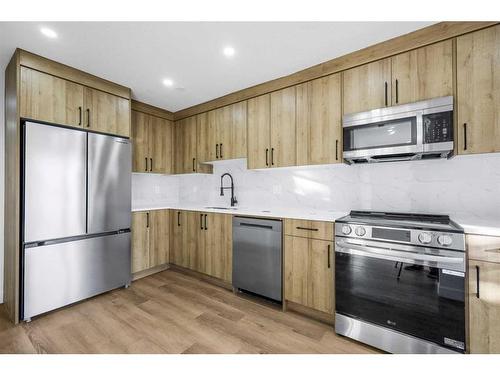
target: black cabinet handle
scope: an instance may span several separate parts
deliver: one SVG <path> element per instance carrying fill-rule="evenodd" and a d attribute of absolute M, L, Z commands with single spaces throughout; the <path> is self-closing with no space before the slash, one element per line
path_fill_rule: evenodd
<path fill-rule="evenodd" d="M 154 159 L 150 158 L 150 171 L 154 170 L 153 169 L 153 160 Z"/>
<path fill-rule="evenodd" d="M 480 267 L 477 265 L 475 266 L 476 270 L 476 297 L 479 298 L 480 298 Z"/>
<path fill-rule="evenodd" d="M 90 116 L 90 109 L 87 108 L 86 110 L 87 114 L 87 127 L 90 127 L 90 121 L 91 123 Z"/>
<path fill-rule="evenodd" d="M 205 214 L 204 217 L 205 221 L 204 219 L 204 230 L 207 230 L 207 214 Z"/>
<path fill-rule="evenodd" d="M 296 229 L 303 230 L 313 231 L 317 231 L 320 229 L 316 228 L 312 228 L 302 227 L 297 226 Z"/>
<path fill-rule="evenodd" d="M 79 125 L 82 125 L 82 107 L 80 106 L 78 107 L 79 113 Z"/>
<path fill-rule="evenodd" d="M 195 169 L 195 158 L 193 158 L 192 161 L 192 166 L 193 172 L 197 171 Z"/>
<path fill-rule="evenodd" d="M 339 143 L 338 139 L 334 142 L 336 142 L 335 149 L 335 160 L 338 160 L 338 143 Z"/>
<path fill-rule="evenodd" d="M 388 106 L 388 85 L 386 81 L 384 84 L 385 90 L 384 94 L 385 98 L 385 106 Z"/>
<path fill-rule="evenodd" d="M 269 150 L 270 149 L 266 148 L 266 166 L 269 166 L 268 159 Z"/>
<path fill-rule="evenodd" d="M 223 145 L 221 142 L 220 147 L 220 157 L 222 160 L 223 156 Z"/>
<path fill-rule="evenodd" d="M 330 254 L 331 246 L 332 245 L 328 244 L 327 249 L 328 250 L 327 255 L 328 260 L 327 262 L 329 270 L 331 267 L 330 258 Z"/>
<path fill-rule="evenodd" d="M 219 156 L 219 150 L 218 152 L 219 144 L 216 144 L 216 159 L 220 158 L 219 157 L 218 154 Z"/>
<path fill-rule="evenodd" d="M 465 123 L 463 124 L 464 140 L 464 150 L 467 150 L 467 124 Z"/>
<path fill-rule="evenodd" d="M 181 212 L 179 210 L 177 213 L 177 225 L 180 226 L 181 226 L 180 220 L 180 216 Z"/>
<path fill-rule="evenodd" d="M 274 148 L 271 148 L 271 165 L 274 165 Z"/>
<path fill-rule="evenodd" d="M 146 213 L 147 219 L 146 227 L 149 228 L 149 212 Z"/>
<path fill-rule="evenodd" d="M 148 159 L 149 158 L 145 157 L 145 170 L 147 173 L 148 169 Z"/>
<path fill-rule="evenodd" d="M 398 103 L 398 95 L 399 97 L 398 93 L 399 89 L 398 91 L 399 86 L 398 88 L 399 84 L 398 79 L 396 79 L 395 82 L 396 85 L 395 90 L 396 99 L 395 102 Z"/>
<path fill-rule="evenodd" d="M 204 229 L 203 224 L 203 214 L 200 214 L 200 230 L 203 230 Z"/>

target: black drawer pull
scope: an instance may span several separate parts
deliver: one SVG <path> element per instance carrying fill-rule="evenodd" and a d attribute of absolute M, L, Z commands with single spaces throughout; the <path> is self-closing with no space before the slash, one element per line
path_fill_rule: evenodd
<path fill-rule="evenodd" d="M 269 154 L 269 150 L 270 149 L 266 148 L 266 166 L 269 166 L 268 158 Z"/>
<path fill-rule="evenodd" d="M 195 169 L 195 158 L 193 158 L 192 161 L 192 166 L 193 172 L 197 171 Z"/>
<path fill-rule="evenodd" d="M 79 125 L 82 125 L 82 107 L 80 106 L 78 107 L 79 113 Z"/>
<path fill-rule="evenodd" d="M 150 212 L 146 213 L 147 219 L 146 227 L 149 228 L 149 213 Z"/>
<path fill-rule="evenodd" d="M 180 214 L 181 214 L 179 210 L 177 213 L 177 225 L 180 226 L 181 226 L 180 221 Z"/>
<path fill-rule="evenodd" d="M 396 79 L 395 82 L 396 86 L 395 88 L 396 100 L 396 104 L 398 103 L 399 97 L 398 92 L 399 86 L 398 88 L 399 84 L 398 79 Z"/>
<path fill-rule="evenodd" d="M 385 91 L 384 95 L 385 97 L 385 106 L 388 106 L 388 86 L 387 82 L 384 83 Z"/>
<path fill-rule="evenodd" d="M 328 262 L 327 260 L 328 266 L 329 270 L 331 268 L 330 257 L 330 252 L 331 246 L 332 245 L 328 244 L 327 249 L 328 249 L 327 254 Z"/>
<path fill-rule="evenodd" d="M 317 228 L 313 228 L 301 227 L 297 226 L 296 229 L 302 230 L 315 231 L 319 231 L 319 229 Z"/>
<path fill-rule="evenodd" d="M 467 150 L 467 124 L 465 123 L 463 124 L 464 140 L 464 148 L 462 149 Z"/>
<path fill-rule="evenodd" d="M 476 270 L 476 297 L 479 298 L 480 298 L 480 267 L 477 265 L 475 266 Z"/>
<path fill-rule="evenodd" d="M 207 214 L 205 214 L 204 217 L 205 221 L 204 219 L 204 230 L 207 230 Z"/>
<path fill-rule="evenodd" d="M 223 156 L 223 145 L 221 142 L 220 147 L 220 157 L 222 160 Z"/>
<path fill-rule="evenodd" d="M 219 150 L 218 152 L 219 148 L 219 144 L 216 144 L 216 159 L 220 158 L 219 157 Z"/>
<path fill-rule="evenodd" d="M 145 157 L 145 170 L 147 173 L 148 169 L 148 159 L 149 158 Z"/>
<path fill-rule="evenodd" d="M 339 143 L 338 139 L 334 142 L 336 142 L 335 149 L 335 160 L 338 160 L 338 143 Z"/>
<path fill-rule="evenodd" d="M 87 121 L 88 119 L 87 123 L 87 127 L 90 127 L 90 109 L 88 109 L 86 110 L 87 114 Z"/>
<path fill-rule="evenodd" d="M 150 158 L 150 171 L 153 171 L 153 160 L 154 159 Z"/>
<path fill-rule="evenodd" d="M 274 148 L 271 148 L 271 165 L 274 165 Z"/>

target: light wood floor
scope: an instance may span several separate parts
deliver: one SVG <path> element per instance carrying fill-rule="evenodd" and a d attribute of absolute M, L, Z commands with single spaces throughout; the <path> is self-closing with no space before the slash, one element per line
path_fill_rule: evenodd
<path fill-rule="evenodd" d="M 175 271 L 169 270 L 135 281 L 129 289 L 119 289 L 34 319 L 31 323 L 25 323 L 15 326 L 7 321 L 4 314 L 0 314 L 0 353 L 376 353 L 372 349 L 336 335 L 332 327 L 290 312 L 284 313 L 281 309 L 229 291 Z"/>

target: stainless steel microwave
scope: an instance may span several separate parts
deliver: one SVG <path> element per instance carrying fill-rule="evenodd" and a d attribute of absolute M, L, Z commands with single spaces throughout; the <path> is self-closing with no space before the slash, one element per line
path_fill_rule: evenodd
<path fill-rule="evenodd" d="M 454 147 L 453 116 L 453 96 L 448 96 L 413 103 L 389 107 L 346 115 L 343 118 L 343 159 L 347 164 L 411 160 L 433 158 L 447 158 L 452 156 Z"/>

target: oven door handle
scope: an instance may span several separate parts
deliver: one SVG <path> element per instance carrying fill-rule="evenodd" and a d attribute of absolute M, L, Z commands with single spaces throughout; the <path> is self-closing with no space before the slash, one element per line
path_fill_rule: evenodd
<path fill-rule="evenodd" d="M 344 253 L 366 256 L 377 258 L 404 262 L 407 261 L 436 262 L 451 264 L 463 264 L 464 260 L 463 257 L 454 257 L 434 255 L 420 254 L 412 252 L 406 252 L 382 248 L 378 248 L 364 245 L 362 246 L 350 244 L 346 247 L 343 243 L 336 241 L 336 251 Z"/>

